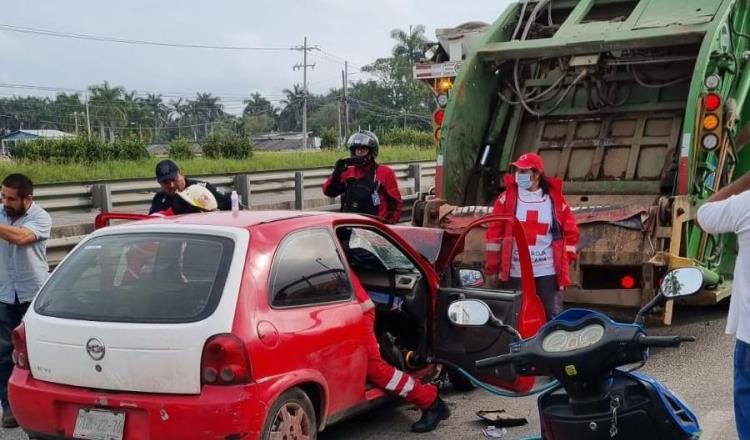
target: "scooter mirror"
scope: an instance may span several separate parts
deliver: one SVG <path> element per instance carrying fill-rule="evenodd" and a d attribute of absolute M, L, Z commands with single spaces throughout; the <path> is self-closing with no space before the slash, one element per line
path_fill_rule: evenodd
<path fill-rule="evenodd" d="M 703 275 L 700 269 L 693 267 L 675 269 L 667 273 L 660 285 L 660 289 L 664 297 L 671 299 L 688 296 L 692 295 L 701 290 L 703 286 Z"/>
<path fill-rule="evenodd" d="M 467 299 L 465 300 L 458 300 L 450 304 L 448 308 L 448 317 L 451 322 L 457 325 L 466 326 L 480 326 L 485 325 L 490 321 L 491 312 L 488 305 L 481 300 Z"/>
<path fill-rule="evenodd" d="M 459 277 L 460 281 L 462 287 L 480 287 L 484 285 L 485 281 L 482 272 L 478 270 L 468 269 L 460 269 L 459 273 Z"/>

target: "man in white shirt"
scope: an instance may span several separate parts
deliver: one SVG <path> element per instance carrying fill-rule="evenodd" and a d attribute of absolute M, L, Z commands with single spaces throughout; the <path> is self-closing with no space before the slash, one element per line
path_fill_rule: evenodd
<path fill-rule="evenodd" d="M 733 287 L 726 332 L 736 336 L 736 344 L 734 364 L 734 395 L 735 417 L 739 439 L 750 439 L 750 172 L 715 194 L 698 210 L 697 221 L 701 228 L 710 234 L 733 233 L 737 235 L 739 253 L 735 264 Z"/>

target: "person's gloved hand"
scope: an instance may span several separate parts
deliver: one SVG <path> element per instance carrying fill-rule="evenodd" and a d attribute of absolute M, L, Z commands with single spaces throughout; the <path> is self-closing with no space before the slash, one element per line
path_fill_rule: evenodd
<path fill-rule="evenodd" d="M 341 173 L 347 168 L 348 164 L 348 160 L 346 159 L 338 159 L 335 165 L 334 172 L 339 174 Z"/>

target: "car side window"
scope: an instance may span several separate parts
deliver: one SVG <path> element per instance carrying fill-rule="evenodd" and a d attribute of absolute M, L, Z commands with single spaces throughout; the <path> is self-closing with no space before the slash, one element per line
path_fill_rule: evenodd
<path fill-rule="evenodd" d="M 354 257 L 358 256 L 369 255 L 371 260 L 377 260 L 377 266 L 381 267 L 385 270 L 392 270 L 411 271 L 415 269 L 413 262 L 397 247 L 385 237 L 371 230 L 360 228 L 352 228 L 350 237 L 344 245 L 349 251 L 350 255 Z"/>
<path fill-rule="evenodd" d="M 339 301 L 351 298 L 352 288 L 344 265 L 339 254 L 333 238 L 326 230 L 308 230 L 292 234 L 284 239 L 278 250 L 272 267 L 271 286 L 271 304 L 275 307 L 290 307 Z"/>

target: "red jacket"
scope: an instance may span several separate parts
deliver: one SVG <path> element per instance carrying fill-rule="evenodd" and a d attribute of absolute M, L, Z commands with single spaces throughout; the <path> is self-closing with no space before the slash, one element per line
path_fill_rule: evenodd
<path fill-rule="evenodd" d="M 378 167 L 375 173 L 375 180 L 380 183 L 378 191 L 381 201 L 378 212 L 378 216 L 388 223 L 397 223 L 402 212 L 403 204 L 395 173 L 389 166 L 381 164 L 377 164 Z M 367 172 L 374 164 L 367 166 L 348 166 L 341 174 L 338 182 L 333 181 L 335 174 L 333 174 L 327 178 L 323 185 L 323 191 L 326 196 L 331 197 L 337 197 L 344 193 L 347 180 L 353 178 L 358 180 L 364 178 Z"/>
<path fill-rule="evenodd" d="M 579 232 L 575 218 L 563 195 L 561 180 L 554 178 L 547 178 L 553 209 L 554 221 L 559 224 L 561 233 L 553 237 L 553 257 L 555 269 L 560 289 L 570 285 L 569 262 L 576 260 L 576 247 L 579 237 Z M 486 274 L 493 274 L 498 273 L 500 280 L 505 281 L 509 278 L 512 254 L 512 246 L 502 246 L 503 242 L 512 243 L 512 228 L 507 223 L 499 222 L 491 222 L 486 235 Z M 493 213 L 509 215 L 515 215 L 518 197 L 518 188 L 513 176 L 509 174 L 504 177 L 506 191 L 499 196 L 494 206 Z"/>

